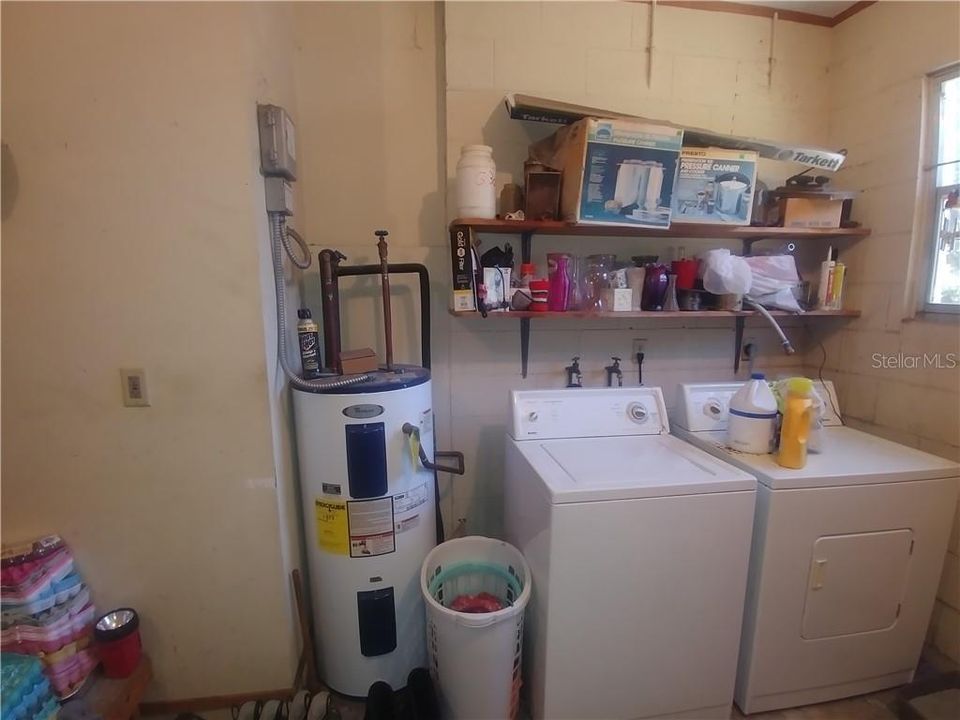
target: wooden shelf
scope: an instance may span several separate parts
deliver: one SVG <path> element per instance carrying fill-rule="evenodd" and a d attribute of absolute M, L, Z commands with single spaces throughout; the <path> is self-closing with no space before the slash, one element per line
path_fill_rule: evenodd
<path fill-rule="evenodd" d="M 451 247 L 462 257 L 463 250 L 472 242 L 472 234 L 519 234 L 521 238 L 521 262 L 530 262 L 534 235 L 563 236 L 627 237 L 641 238 L 739 240 L 744 254 L 748 254 L 754 242 L 762 240 L 794 240 L 855 239 L 870 236 L 869 228 L 796 228 L 743 226 L 674 222 L 669 228 L 658 229 L 629 226 L 573 224 L 562 221 L 521 221 L 474 218 L 458 218 L 450 224 Z M 551 320 L 574 319 L 695 319 L 699 318 L 734 319 L 735 325 L 734 370 L 739 370 L 741 349 L 746 318 L 760 316 L 755 310 L 740 311 L 683 311 L 663 312 L 641 311 L 617 312 L 574 311 L 562 312 L 536 312 L 524 311 L 488 312 L 487 319 L 519 320 L 522 377 L 527 377 L 531 320 Z M 813 318 L 825 317 L 852 318 L 861 316 L 858 310 L 812 311 L 800 314 L 781 311 L 770 311 L 771 315 L 780 317 Z M 457 317 L 482 317 L 478 311 L 455 311 L 451 309 L 450 314 Z"/>
<path fill-rule="evenodd" d="M 518 221 L 493 219 L 461 218 L 453 221 L 450 228 L 467 226 L 479 233 L 510 234 L 534 234 L 580 236 L 600 236 L 654 238 L 680 238 L 731 239 L 753 241 L 764 239 L 782 239 L 787 240 L 861 238 L 870 235 L 870 230 L 862 227 L 850 228 L 796 228 L 716 225 L 712 224 L 674 222 L 667 229 L 656 229 L 625 226 L 575 224 L 561 221 Z"/>
<path fill-rule="evenodd" d="M 652 319 L 675 318 L 712 318 L 716 319 L 753 317 L 761 314 L 755 311 L 735 311 L 713 310 L 711 311 L 588 311 L 545 312 L 523 311 L 488 312 L 486 319 L 514 320 L 521 319 L 543 319 L 552 320 L 575 319 Z M 801 314 L 779 310 L 771 310 L 769 314 L 779 317 L 793 317 L 801 319 L 811 317 L 860 317 L 861 310 L 818 310 L 808 311 Z M 449 313 L 455 317 L 482 318 L 478 311 L 459 311 L 448 309 Z"/>

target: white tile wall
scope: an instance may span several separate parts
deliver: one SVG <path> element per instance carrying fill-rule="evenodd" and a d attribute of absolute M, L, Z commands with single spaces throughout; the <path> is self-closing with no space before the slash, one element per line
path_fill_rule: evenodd
<path fill-rule="evenodd" d="M 480 142 L 493 145 L 499 184 L 522 181 L 522 165 L 529 143 L 552 132 L 553 127 L 509 120 L 501 104 L 506 91 L 526 92 L 723 130 L 778 137 L 787 135 L 808 143 L 825 142 L 827 133 L 829 30 L 785 22 L 778 27 L 776 71 L 772 88 L 766 85 L 771 22 L 756 17 L 661 7 L 657 12 L 652 84 L 647 86 L 648 5 L 616 2 L 564 3 L 456 3 L 445 5 L 447 62 L 446 117 L 448 182 L 454 171 L 461 144 Z M 520 377 L 519 329 L 517 322 L 454 319 L 451 326 L 451 413 L 455 443 L 468 445 L 468 476 L 454 481 L 454 515 L 467 518 L 470 532 L 495 532 L 499 513 L 487 505 L 500 502 L 500 473 L 508 390 L 523 387 L 562 387 L 571 356 L 581 355 L 585 385 L 603 385 L 611 355 L 622 356 L 625 384 L 637 384 L 637 368 L 630 359 L 633 337 L 646 338 L 645 384 L 660 384 L 670 400 L 678 382 L 733 377 L 733 322 L 697 321 L 660 323 L 533 321 L 528 379 Z M 534 241 L 534 260 L 542 264 L 545 250 L 617 252 L 623 259 L 640 252 L 658 252 L 669 259 L 670 243 L 593 238 L 561 239 L 542 238 Z M 803 357 L 784 357 L 771 331 L 752 321 L 746 333 L 762 347 L 757 367 L 786 375 L 801 368 Z M 790 166 L 772 162 L 762 168 L 772 185 L 782 180 Z M 710 247 L 710 242 L 692 240 L 684 244 L 690 252 Z M 788 331 L 802 348 L 806 333 L 796 325 Z M 503 243 L 503 236 L 482 237 L 484 244 Z M 490 44 L 493 48 L 493 78 L 489 77 Z M 507 238 L 518 251 L 520 238 Z M 448 217 L 456 212 L 448 201 Z"/>
<path fill-rule="evenodd" d="M 527 144 L 549 133 L 550 127 L 508 121 L 500 103 L 505 91 L 527 92 L 742 134 L 845 147 L 851 154 L 837 184 L 863 191 L 854 206 L 854 217 L 873 229 L 870 239 L 840 244 L 849 272 L 848 300 L 864 312 L 859 321 L 815 325 L 802 360 L 810 373 L 820 365 L 819 340 L 826 349 L 825 375 L 836 380 L 845 413 L 857 427 L 946 456 L 958 456 L 958 373 L 939 370 L 892 370 L 872 367 L 874 353 L 956 352 L 957 327 L 918 321 L 903 323 L 904 277 L 912 239 L 921 118 L 920 95 L 923 74 L 957 57 L 957 5 L 950 3 L 879 3 L 832 29 L 779 22 L 772 84 L 768 88 L 769 19 L 667 7 L 658 8 L 652 86 L 647 86 L 648 5 L 637 3 L 455 3 L 446 4 L 447 91 L 446 95 L 448 191 L 461 144 L 482 141 L 495 147 L 499 184 L 519 180 Z M 629 355 L 632 337 L 648 337 L 645 381 L 663 384 L 668 395 L 678 380 L 731 377 L 732 328 L 710 325 L 687 328 L 659 325 L 631 329 L 628 323 L 596 325 L 534 323 L 529 379 L 520 380 L 518 330 L 502 323 L 452 320 L 451 371 L 453 434 L 471 446 L 471 472 L 454 486 L 455 514 L 469 518 L 470 531 L 495 532 L 498 514 L 489 504 L 499 502 L 500 446 L 494 438 L 503 430 L 508 389 L 562 385 L 564 367 L 574 353 L 583 356 L 586 383 L 600 383 L 610 354 Z M 940 645 L 960 636 L 957 610 L 942 603 L 933 635 Z M 765 350 L 762 365 L 786 373 L 800 361 L 784 358 L 768 333 L 756 330 Z M 760 175 L 774 186 L 788 174 L 789 165 L 765 164 Z M 589 240 L 591 248 L 630 254 L 617 241 Z M 633 365 L 624 363 L 627 381 L 636 382 Z"/>
<path fill-rule="evenodd" d="M 960 351 L 960 333 L 955 320 L 920 319 L 903 322 L 904 277 L 911 250 L 920 148 L 923 75 L 960 57 L 960 12 L 956 3 L 913 3 L 878 3 L 832 29 L 830 76 L 830 143 L 849 150 L 848 159 L 837 178 L 842 187 L 863 191 L 854 204 L 853 216 L 874 231 L 872 236 L 850 248 L 845 256 L 850 274 L 849 299 L 863 310 L 863 316 L 839 331 L 819 329 L 815 334 L 828 348 L 828 369 L 836 380 L 843 408 L 853 426 L 954 459 L 960 456 L 960 372 L 953 368 L 877 369 L 871 366 L 873 353 L 917 355 Z M 938 606 L 930 636 L 944 654 L 960 658 L 960 619 L 958 601 L 957 527 L 945 564 Z M 813 351 L 807 359 L 819 361 L 819 351 Z"/>

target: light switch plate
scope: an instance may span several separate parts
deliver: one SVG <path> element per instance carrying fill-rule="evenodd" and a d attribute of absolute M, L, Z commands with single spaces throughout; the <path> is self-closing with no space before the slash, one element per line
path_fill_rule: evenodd
<path fill-rule="evenodd" d="M 143 407 L 150 406 L 145 373 L 144 368 L 121 368 L 120 372 L 122 384 L 122 389 L 123 405 L 130 407 Z"/>

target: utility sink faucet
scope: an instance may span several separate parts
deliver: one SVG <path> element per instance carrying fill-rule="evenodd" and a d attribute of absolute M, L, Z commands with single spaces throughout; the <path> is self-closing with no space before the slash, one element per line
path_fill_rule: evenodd
<path fill-rule="evenodd" d="M 613 377 L 616 376 L 617 380 L 617 387 L 623 387 L 623 374 L 620 366 L 621 358 L 614 356 L 611 357 L 613 363 L 605 367 L 605 370 L 607 374 L 607 387 L 613 387 Z"/>

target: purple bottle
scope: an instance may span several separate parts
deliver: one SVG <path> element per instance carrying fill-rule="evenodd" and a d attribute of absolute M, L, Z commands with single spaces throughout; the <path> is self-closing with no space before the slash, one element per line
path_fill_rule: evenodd
<path fill-rule="evenodd" d="M 646 266 L 642 297 L 642 311 L 662 311 L 669 282 L 666 265 L 653 263 Z"/>
<path fill-rule="evenodd" d="M 568 311 L 571 292 L 571 269 L 572 259 L 569 254 L 561 253 L 549 253 L 547 257 L 549 286 L 548 307 L 549 311 Z"/>

